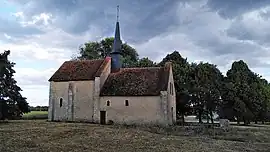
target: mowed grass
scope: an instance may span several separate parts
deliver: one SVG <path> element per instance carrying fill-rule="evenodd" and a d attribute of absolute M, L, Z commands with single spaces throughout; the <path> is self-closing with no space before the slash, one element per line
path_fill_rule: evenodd
<path fill-rule="evenodd" d="M 10 121 L 7 123 L 0 123 L 0 152 L 26 152 L 30 151 L 47 152 L 59 152 L 63 151 L 82 152 L 102 152 L 160 152 L 166 151 L 179 152 L 205 152 L 227 152 L 231 151 L 236 152 L 253 151 L 255 152 L 270 151 L 270 128 L 266 126 L 262 127 L 252 128 L 234 128 L 226 133 L 223 132 L 218 129 L 212 130 L 214 129 L 206 130 L 201 128 L 181 127 L 180 126 L 164 129 L 156 127 L 131 127 L 107 125 L 103 126 L 98 124 L 80 123 L 47 122 L 44 120 L 18 120 L 14 121 Z"/>
<path fill-rule="evenodd" d="M 31 112 L 23 114 L 22 118 L 25 119 L 47 119 L 48 117 L 48 111 L 31 111 Z"/>

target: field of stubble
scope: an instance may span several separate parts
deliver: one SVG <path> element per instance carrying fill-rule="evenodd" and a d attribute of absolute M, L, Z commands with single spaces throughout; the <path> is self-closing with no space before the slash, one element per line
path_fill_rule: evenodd
<path fill-rule="evenodd" d="M 200 152 L 207 151 L 220 152 L 231 151 L 236 152 L 253 151 L 255 152 L 270 151 L 270 127 L 265 126 L 256 128 L 252 127 L 248 128 L 239 127 L 231 129 L 230 131 L 225 133 L 218 129 L 209 129 L 186 127 L 174 127 L 165 129 L 156 127 L 134 127 L 106 125 L 104 126 L 95 124 L 77 123 L 46 122 L 46 120 L 19 120 L 15 121 L 10 121 L 7 123 L 0 123 L 0 152 L 62 152 L 60 151 L 66 152 L 70 151 L 75 152 L 81 152 L 85 151 L 90 152 L 98 152 L 102 151 L 109 152 L 160 152 L 165 151 L 182 152 L 196 151 Z"/>

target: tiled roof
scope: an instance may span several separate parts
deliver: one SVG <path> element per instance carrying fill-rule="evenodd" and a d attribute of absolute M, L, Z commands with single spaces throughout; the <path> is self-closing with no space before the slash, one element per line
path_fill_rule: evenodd
<path fill-rule="evenodd" d="M 109 62 L 110 60 L 111 62 L 111 57 L 106 57 L 98 69 L 95 75 L 95 77 L 99 77 L 102 73 L 103 72 L 105 67 L 106 67 Z"/>
<path fill-rule="evenodd" d="M 104 60 L 105 59 L 100 59 L 98 60 L 84 60 L 68 61 L 64 62 L 61 66 L 53 75 L 49 80 L 50 81 L 70 81 L 89 80 L 94 80 L 96 72 L 97 72 Z"/>
<path fill-rule="evenodd" d="M 152 96 L 159 95 L 160 91 L 164 91 L 167 90 L 168 81 L 169 75 L 169 66 L 164 66 L 166 67 L 159 67 L 137 68 L 124 68 L 120 70 L 121 71 L 115 73 L 111 73 L 108 77 L 101 91 L 100 96 Z"/>
<path fill-rule="evenodd" d="M 168 80 L 169 77 L 170 63 L 166 63 L 164 67 L 158 67 L 136 68 L 121 68 L 120 71 L 114 73 L 110 73 L 101 90 L 100 95 L 103 96 L 150 96 L 159 95 L 161 91 L 167 90 Z M 72 81 L 93 80 L 101 74 L 111 59 L 109 56 L 104 59 L 96 60 L 90 60 L 68 61 L 64 62 L 61 66 L 53 75 L 49 80 L 50 81 L 60 82 L 61 81 Z"/>

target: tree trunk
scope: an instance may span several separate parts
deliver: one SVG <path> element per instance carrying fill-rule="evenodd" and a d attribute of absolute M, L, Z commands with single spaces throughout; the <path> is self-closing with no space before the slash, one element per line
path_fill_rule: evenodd
<path fill-rule="evenodd" d="M 206 116 L 207 120 L 207 124 L 209 124 L 209 118 L 208 111 Z"/>
<path fill-rule="evenodd" d="M 244 116 L 243 118 L 244 124 L 245 126 L 249 124 L 248 123 L 246 119 L 245 118 Z"/>
<path fill-rule="evenodd" d="M 181 113 L 182 124 L 184 127 L 185 122 L 184 113 Z"/>
<path fill-rule="evenodd" d="M 213 115 L 212 111 L 211 110 L 210 115 L 211 123 L 214 124 Z"/>
<path fill-rule="evenodd" d="M 199 123 L 203 123 L 202 120 L 202 112 L 203 111 L 199 110 Z"/>
<path fill-rule="evenodd" d="M 240 125 L 240 119 L 238 115 L 237 118 L 237 125 Z"/>

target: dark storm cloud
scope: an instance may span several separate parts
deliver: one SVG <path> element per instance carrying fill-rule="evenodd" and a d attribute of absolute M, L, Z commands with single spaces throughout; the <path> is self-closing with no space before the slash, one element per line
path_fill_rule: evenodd
<path fill-rule="evenodd" d="M 214 11 L 216 11 L 220 14 L 219 15 L 225 18 L 233 18 L 242 14 L 259 8 L 264 6 L 269 5 L 270 1 L 268 0 L 208 0 L 207 5 Z"/>
<path fill-rule="evenodd" d="M 253 41 L 261 45 L 265 46 L 269 46 L 270 44 L 270 29 L 269 24 L 270 24 L 269 20 L 265 20 L 264 18 L 266 17 L 262 17 L 262 20 L 256 20 L 258 21 L 251 20 L 247 21 L 250 23 L 243 22 L 242 20 L 235 20 L 231 25 L 226 31 L 227 35 L 231 37 L 233 37 L 239 40 L 246 40 Z M 249 26 L 249 24 L 253 25 L 254 26 Z"/>
<path fill-rule="evenodd" d="M 266 11 L 260 11 L 260 16 L 265 20 L 269 20 L 270 16 L 270 11 L 268 10 Z"/>
<path fill-rule="evenodd" d="M 137 1 L 115 0 L 113 1 L 103 0 L 25 0 L 11 0 L 20 4 L 23 12 L 30 17 L 44 12 L 51 13 L 54 19 L 53 25 L 71 34 L 75 35 L 83 33 L 89 29 L 89 26 L 99 27 L 102 31 L 103 37 L 114 32 L 116 13 L 116 5 L 120 5 L 120 19 L 121 33 L 124 40 L 130 43 L 138 45 L 145 42 L 150 39 L 166 32 L 173 34 L 174 32 L 173 28 L 176 28 L 175 32 L 186 35 L 190 42 L 205 51 L 197 50 L 192 50 L 195 48 L 190 48 L 191 51 L 198 52 L 197 55 L 213 59 L 216 57 L 226 56 L 231 59 L 240 57 L 246 60 L 249 60 L 252 65 L 257 66 L 264 65 L 264 63 L 260 63 L 256 58 L 267 52 L 259 45 L 242 41 L 242 40 L 256 42 L 262 41 L 262 35 L 255 29 L 246 28 L 245 24 L 250 24 L 242 22 L 240 16 L 244 13 L 266 6 L 270 4 L 270 0 L 208 0 L 207 5 L 202 5 L 207 1 L 194 0 L 190 1 L 184 0 L 175 0 Z M 219 59 L 214 63 L 219 64 L 226 64 L 227 60 L 223 60 Z M 264 31 L 264 40 L 268 40 L 269 31 Z M 218 29 L 223 29 L 225 35 L 221 36 Z M 235 19 L 235 22 L 223 20 L 224 18 Z M 154 53 L 146 53 L 152 56 L 157 55 Z M 159 48 L 155 48 L 151 52 L 159 50 Z M 180 2 L 185 3 L 179 8 Z M 185 10 L 187 5 L 189 10 Z M 268 16 L 265 12 L 263 16 Z M 228 27 L 222 24 L 228 24 Z M 172 41 L 178 41 L 173 38 Z M 168 52 L 173 50 L 164 50 Z M 214 13 L 218 12 L 219 16 Z M 205 8 L 211 8 L 209 9 L 203 10 Z M 231 26 L 228 22 L 232 22 Z M 179 11 L 179 9 L 184 11 Z"/>
<path fill-rule="evenodd" d="M 121 28 L 123 35 L 127 41 L 131 42 L 140 42 L 144 41 L 161 33 L 166 31 L 169 26 L 176 24 L 177 20 L 175 17 L 176 3 L 180 1 L 174 0 L 166 0 L 146 1 L 134 1 L 118 0 L 114 1 L 100 0 L 93 1 L 85 0 L 33 0 L 24 1 L 18 0 L 13 0 L 21 5 L 24 13 L 30 17 L 31 16 L 45 12 L 51 13 L 56 19 L 54 23 L 56 26 L 61 28 L 67 32 L 73 34 L 80 34 L 88 30 L 89 26 L 98 26 L 102 30 L 105 35 L 108 31 L 112 32 L 114 27 L 116 16 L 116 5 L 120 5 L 120 14 Z"/>

